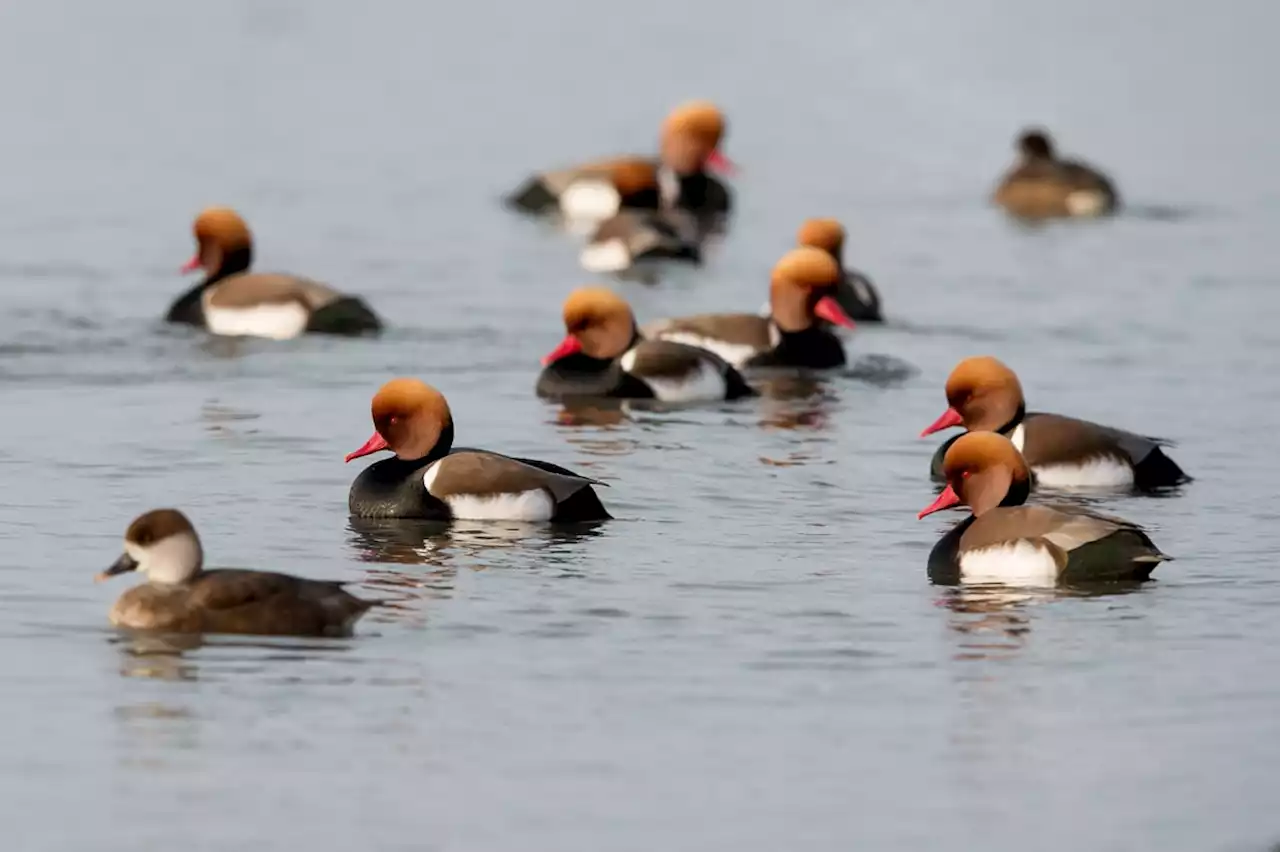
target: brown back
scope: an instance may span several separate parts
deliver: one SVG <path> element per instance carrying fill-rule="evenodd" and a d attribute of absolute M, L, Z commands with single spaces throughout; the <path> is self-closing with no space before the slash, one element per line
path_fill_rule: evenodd
<path fill-rule="evenodd" d="M 655 322 L 645 326 L 641 332 L 646 336 L 661 337 L 669 334 L 680 333 L 716 339 L 732 344 L 748 346 L 761 350 L 771 349 L 774 345 L 770 335 L 770 319 L 752 314 L 704 314 Z"/>
<path fill-rule="evenodd" d="M 559 504 L 583 488 L 593 484 L 592 480 L 572 475 L 563 475 L 540 469 L 494 453 L 465 450 L 452 453 L 432 465 L 434 475 L 428 490 L 435 498 L 443 500 L 452 496 L 492 496 L 520 493 L 533 490 L 545 490 Z"/>
<path fill-rule="evenodd" d="M 313 312 L 341 297 L 340 293 L 318 282 L 285 274 L 267 273 L 248 273 L 230 276 L 218 282 L 207 292 L 208 303 L 211 307 L 231 309 L 298 302 Z"/>
<path fill-rule="evenodd" d="M 226 569 L 203 572 L 188 584 L 173 586 L 142 584 L 124 593 L 113 609 L 113 621 L 123 626 L 138 629 L 184 632 L 209 632 L 266 635 L 347 635 L 356 620 L 373 604 L 354 597 L 340 588 L 339 584 L 305 579 L 276 573 Z"/>

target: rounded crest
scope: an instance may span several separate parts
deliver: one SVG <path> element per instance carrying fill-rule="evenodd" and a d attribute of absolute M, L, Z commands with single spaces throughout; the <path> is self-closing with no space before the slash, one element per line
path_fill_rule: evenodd
<path fill-rule="evenodd" d="M 838 284 L 841 278 L 841 269 L 829 252 L 809 246 L 805 246 L 788 251 L 777 263 L 773 269 L 771 279 L 774 285 L 786 284 L 809 288 L 816 288 L 832 286 Z"/>
<path fill-rule="evenodd" d="M 166 508 L 149 511 L 136 518 L 127 529 L 124 539 L 129 543 L 144 547 L 148 547 L 169 537 L 178 534 L 194 534 L 194 527 L 183 513 L 175 509 Z"/>
<path fill-rule="evenodd" d="M 250 246 L 252 242 L 251 232 L 243 218 L 230 207 L 215 206 L 204 209 L 196 218 L 193 225 L 193 233 L 200 243 L 214 243 L 226 249 L 232 249 Z"/>
<path fill-rule="evenodd" d="M 821 249 L 837 256 L 841 253 L 846 234 L 845 229 L 838 220 L 831 218 L 812 218 L 804 221 L 797 234 L 797 245 L 803 247 L 812 247 Z"/>
<path fill-rule="evenodd" d="M 726 122 L 723 114 L 717 106 L 707 100 L 696 100 L 684 103 L 674 108 L 663 123 L 663 135 L 689 135 L 703 142 L 710 148 L 718 147 L 726 129 Z"/>

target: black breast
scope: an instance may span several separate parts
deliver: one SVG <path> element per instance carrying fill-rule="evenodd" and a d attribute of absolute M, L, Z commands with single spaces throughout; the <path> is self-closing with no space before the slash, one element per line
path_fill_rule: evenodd
<path fill-rule="evenodd" d="M 404 461 L 397 458 L 389 458 L 374 463 L 359 474 L 353 482 L 349 494 L 349 510 L 352 516 L 367 518 L 408 518 L 430 520 L 448 520 L 450 516 L 447 505 L 428 493 L 423 483 L 423 474 L 431 462 L 426 460 Z"/>
<path fill-rule="evenodd" d="M 749 367 L 788 367 L 818 369 L 834 368 L 845 365 L 846 358 L 842 343 L 836 335 L 827 329 L 815 325 L 801 332 L 782 332 L 780 341 L 775 348 L 752 357 L 745 365 Z"/>
<path fill-rule="evenodd" d="M 203 327 L 205 323 L 201 296 L 209 283 L 201 282 L 189 290 L 172 304 L 166 316 L 166 322 L 188 324 Z"/>
<path fill-rule="evenodd" d="M 622 370 L 615 360 L 595 359 L 579 353 L 565 357 L 546 367 L 539 376 L 536 387 L 537 394 L 542 398 L 559 399 L 591 397 L 602 398 L 653 399 L 655 394 L 647 384 Z"/>

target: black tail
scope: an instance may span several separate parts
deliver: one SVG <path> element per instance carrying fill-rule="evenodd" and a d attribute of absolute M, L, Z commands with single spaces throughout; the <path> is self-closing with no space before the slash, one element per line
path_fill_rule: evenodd
<path fill-rule="evenodd" d="M 379 333 L 383 328 L 381 321 L 360 298 L 348 296 L 340 298 L 313 312 L 307 327 L 308 332 L 352 336 Z"/>

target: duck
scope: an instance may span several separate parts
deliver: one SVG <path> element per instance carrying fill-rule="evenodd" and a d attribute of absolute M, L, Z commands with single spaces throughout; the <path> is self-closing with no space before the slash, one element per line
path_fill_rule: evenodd
<path fill-rule="evenodd" d="M 728 214 L 732 203 L 729 187 L 708 172 L 715 170 L 729 175 L 736 166 L 719 150 L 727 128 L 724 113 L 711 101 L 697 100 L 680 104 L 668 114 L 661 127 L 658 157 L 628 156 L 610 158 L 562 169 L 535 174 L 506 198 L 507 206 L 526 213 L 560 213 L 568 220 L 601 222 L 625 209 L 679 208 L 703 215 Z"/>
<path fill-rule="evenodd" d="M 702 247 L 711 230 L 694 214 L 682 209 L 662 209 L 658 210 L 623 210 L 601 223 L 594 230 L 579 254 L 579 263 L 584 270 L 596 274 L 621 272 L 652 261 L 675 261 L 696 265 L 702 263 Z"/>
<path fill-rule="evenodd" d="M 99 581 L 130 572 L 140 572 L 147 581 L 124 592 L 111 609 L 110 622 L 123 629 L 172 633 L 216 633 L 307 636 L 349 636 L 359 618 L 376 603 L 358 598 L 343 590 L 343 582 L 308 579 L 280 573 L 235 569 L 204 569 L 201 541 L 188 517 L 175 508 L 154 509 L 135 518 L 125 532 L 123 554 L 108 568 L 97 575 Z"/>
<path fill-rule="evenodd" d="M 842 271 L 829 252 L 814 247 L 799 247 L 791 250 L 778 261 L 771 273 L 769 316 L 750 314 L 705 314 L 648 323 L 642 330 L 643 337 L 683 343 L 712 351 L 739 369 L 762 367 L 821 369 L 838 367 L 847 363 L 843 344 L 825 323 L 852 329 L 856 325 L 834 298 L 842 277 Z"/>
<path fill-rule="evenodd" d="M 544 368 L 537 382 L 537 395 L 547 398 L 604 397 L 683 402 L 730 400 L 757 395 L 738 371 L 714 352 L 681 343 L 662 340 L 645 340 L 640 336 L 631 306 L 619 295 L 605 287 L 584 287 L 574 290 L 564 301 L 562 311 L 566 336 L 556 348 L 542 359 Z"/>
<path fill-rule="evenodd" d="M 249 272 L 253 256 L 253 237 L 244 219 L 232 208 L 217 206 L 203 209 L 194 220 L 193 231 L 198 246 L 195 255 L 181 269 L 185 273 L 203 269 L 206 277 L 173 303 L 165 318 L 170 323 L 193 325 L 223 336 L 247 336 L 279 340 L 295 338 L 305 333 L 315 333 L 353 336 L 381 332 L 382 322 L 361 298 L 341 293 L 315 281 L 286 274 Z"/>
<path fill-rule="evenodd" d="M 947 533 L 929 553 L 929 574 L 936 582 L 1003 583 L 1033 586 L 1051 586 L 1056 584 L 1147 580 L 1160 562 L 1172 559 L 1155 546 L 1143 529 L 1130 521 L 1091 512 L 1077 506 L 1025 505 L 1031 489 L 1031 470 L 1012 441 L 995 432 L 970 432 L 961 436 L 947 452 L 943 467 L 947 486 L 917 517 L 921 519 L 937 511 L 962 504 L 969 508 L 972 514 Z"/>
<path fill-rule="evenodd" d="M 1048 132 L 1039 128 L 1030 128 L 1023 131 L 1017 139 L 1018 161 L 1001 179 L 993 195 L 993 202 L 1014 216 L 1029 219 L 1084 217 L 1099 217 L 1118 212 L 1121 200 L 1113 183 L 1104 173 L 1080 161 L 1059 158 Z"/>
<path fill-rule="evenodd" d="M 438 390 L 415 378 L 399 378 L 386 382 L 373 397 L 371 409 L 375 432 L 360 448 L 346 455 L 346 462 L 387 449 L 395 455 L 368 466 L 353 481 L 349 494 L 349 514 L 359 518 L 399 518 L 435 521 L 482 520 L 573 522 L 611 519 L 592 487 L 605 484 L 550 463 L 474 449 L 453 448 L 454 422 L 447 401 Z"/>
<path fill-rule="evenodd" d="M 817 248 L 828 252 L 842 268 L 841 278 L 834 295 L 835 300 L 849 317 L 858 322 L 878 323 L 883 321 L 880 296 L 872 282 L 863 274 L 844 265 L 843 249 L 847 234 L 845 227 L 835 218 L 810 218 L 803 222 L 797 233 L 796 246 Z"/>
<path fill-rule="evenodd" d="M 950 373 L 945 389 L 949 407 L 936 421 L 921 432 L 922 437 L 959 425 L 971 432 L 996 432 L 1008 437 L 1030 465 L 1037 486 L 1068 490 L 1132 490 L 1150 492 L 1173 488 L 1193 481 L 1163 450 L 1170 442 L 1058 414 L 1027 412 L 1021 384 L 1013 370 L 993 356 L 977 356 L 964 359 Z M 932 468 L 934 479 L 941 479 L 942 460 L 949 447 L 945 444 L 936 452 Z"/>

